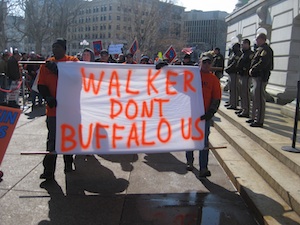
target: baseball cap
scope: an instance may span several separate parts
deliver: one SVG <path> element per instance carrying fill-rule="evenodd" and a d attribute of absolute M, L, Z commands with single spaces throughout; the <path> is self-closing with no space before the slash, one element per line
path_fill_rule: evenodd
<path fill-rule="evenodd" d="M 213 57 L 212 54 L 208 53 L 209 52 L 204 52 L 203 54 L 202 52 L 200 59 L 203 61 L 208 60 L 213 61 Z"/>

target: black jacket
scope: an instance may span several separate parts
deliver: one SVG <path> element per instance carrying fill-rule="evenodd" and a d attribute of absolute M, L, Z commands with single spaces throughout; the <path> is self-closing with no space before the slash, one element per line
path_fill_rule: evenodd
<path fill-rule="evenodd" d="M 252 60 L 251 65 L 251 70 L 252 70 L 251 74 L 253 77 L 257 77 L 261 76 L 263 81 L 269 81 L 270 71 L 273 70 L 273 50 L 268 46 L 270 45 L 266 44 L 266 43 L 259 47 L 258 47 L 256 52 Z"/>

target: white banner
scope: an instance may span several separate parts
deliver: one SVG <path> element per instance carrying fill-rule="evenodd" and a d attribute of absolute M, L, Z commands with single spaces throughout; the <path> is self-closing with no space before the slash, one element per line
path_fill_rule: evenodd
<path fill-rule="evenodd" d="M 157 71 L 153 65 L 105 64 L 81 62 L 64 62 L 58 64 L 59 76 L 57 94 L 57 118 L 56 149 L 59 154 L 120 154 L 166 152 L 200 149 L 204 148 L 204 129 L 205 123 L 198 118 L 204 114 L 201 79 L 198 67 L 172 66 L 167 66 Z"/>

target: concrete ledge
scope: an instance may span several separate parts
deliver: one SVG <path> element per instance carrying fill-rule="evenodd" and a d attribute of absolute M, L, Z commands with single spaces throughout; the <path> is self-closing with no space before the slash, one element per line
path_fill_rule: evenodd
<path fill-rule="evenodd" d="M 210 142 L 212 146 L 222 146 L 226 145 L 228 149 L 222 149 L 212 150 L 212 151 L 227 174 L 247 204 L 251 209 L 255 215 L 259 224 L 277 225 L 290 224 L 288 225 L 300 224 L 300 217 L 292 209 L 274 190 L 254 169 L 238 152 L 224 137 L 213 128 L 210 135 Z"/>
<path fill-rule="evenodd" d="M 219 116 L 221 122 L 213 123 L 216 129 L 242 156 L 263 178 L 293 209 L 295 211 L 300 215 L 300 201 L 299 190 L 300 177 L 283 164 L 276 158 L 263 148 L 260 145 L 257 141 L 254 141 L 249 137 L 239 130 L 233 125 L 223 117 Z"/>
<path fill-rule="evenodd" d="M 228 110 L 222 105 L 220 107 L 216 116 L 220 115 L 227 120 L 239 130 L 249 137 L 258 144 L 269 152 L 281 162 L 289 168 L 294 172 L 300 176 L 300 157 L 295 157 L 295 153 L 292 153 L 281 150 L 281 146 L 290 146 L 292 142 L 293 118 L 277 118 L 274 121 L 274 115 L 280 111 L 282 107 L 271 103 L 267 103 L 267 107 L 268 113 L 272 116 L 270 120 L 266 119 L 265 126 L 263 129 L 259 128 L 252 128 L 244 121 L 247 119 L 237 117 L 233 110 Z M 280 132 L 284 133 L 285 128 L 291 133 L 289 138 L 287 135 L 280 135 L 279 131 Z M 275 127 L 279 134 L 273 132 L 275 129 Z M 269 121 L 270 126 L 266 125 Z"/>
<path fill-rule="evenodd" d="M 282 114 L 290 117 L 294 119 L 295 119 L 296 105 L 296 100 L 295 100 L 292 102 L 287 104 L 282 107 L 281 112 Z"/>

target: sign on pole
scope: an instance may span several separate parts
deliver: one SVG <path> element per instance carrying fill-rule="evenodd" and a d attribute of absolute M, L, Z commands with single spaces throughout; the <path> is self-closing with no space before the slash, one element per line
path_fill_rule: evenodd
<path fill-rule="evenodd" d="M 99 56 L 102 49 L 102 41 L 100 40 L 96 41 L 93 41 L 93 45 L 94 51 L 95 56 Z"/>

